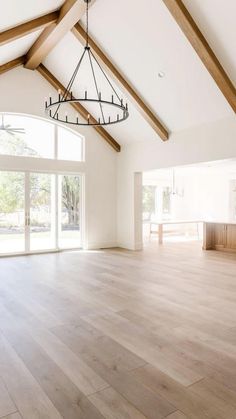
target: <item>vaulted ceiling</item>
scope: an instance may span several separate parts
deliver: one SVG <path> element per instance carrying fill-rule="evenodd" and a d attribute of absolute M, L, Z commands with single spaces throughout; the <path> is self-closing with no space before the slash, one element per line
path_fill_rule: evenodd
<path fill-rule="evenodd" d="M 130 118 L 125 122 L 106 129 L 108 143 L 110 137 L 120 144 L 151 139 L 159 141 L 171 138 L 171 132 L 181 130 L 234 115 L 236 107 L 236 31 L 235 27 L 236 5 L 235 0 L 182 0 L 128 0 L 95 0 L 90 9 L 90 36 L 102 51 L 118 73 L 115 78 L 117 86 L 130 103 Z M 56 0 L 33 1 L 29 0 L 9 0 L 1 6 L 0 25 L 0 66 L 12 60 L 26 55 L 41 33 L 46 30 L 44 26 L 10 42 L 5 43 L 6 30 L 60 9 L 64 5 L 64 1 Z M 81 37 L 80 30 L 67 30 L 43 58 L 42 64 L 63 85 L 67 84 L 82 51 Z M 83 16 L 79 23 L 83 28 L 85 23 Z M 89 83 L 84 72 L 84 86 Z M 74 0 L 66 0 L 69 5 L 77 2 Z M 40 62 L 36 56 L 36 68 Z M 157 73 L 164 73 L 164 77 L 159 77 Z M 126 89 L 124 94 L 124 82 Z"/>

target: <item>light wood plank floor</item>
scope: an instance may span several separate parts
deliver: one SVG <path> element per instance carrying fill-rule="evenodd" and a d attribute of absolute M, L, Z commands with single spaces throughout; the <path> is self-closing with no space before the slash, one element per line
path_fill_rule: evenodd
<path fill-rule="evenodd" d="M 0 418 L 11 419 L 130 419 L 187 419 L 236 419 L 236 255 L 216 252 L 202 252 L 199 243 L 174 243 L 161 246 L 154 244 L 142 252 L 132 252 L 117 250 L 94 252 L 75 252 L 0 259 Z"/>

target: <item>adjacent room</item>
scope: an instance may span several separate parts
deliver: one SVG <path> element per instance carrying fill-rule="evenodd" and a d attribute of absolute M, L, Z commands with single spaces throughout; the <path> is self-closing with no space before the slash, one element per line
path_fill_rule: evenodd
<path fill-rule="evenodd" d="M 236 160 L 230 159 L 231 160 L 216 161 L 156 170 L 143 173 L 143 245 L 147 246 L 152 243 L 156 242 L 160 244 L 174 241 L 178 243 L 185 241 L 198 241 L 200 246 L 202 246 L 203 233 L 203 223 L 209 221 L 209 222 L 218 221 L 227 222 L 227 220 L 236 221 Z"/>
<path fill-rule="evenodd" d="M 0 419 L 236 419 L 236 80 L 236 0 L 61 0 L 9 0 L 1 3 L 0 26 Z"/>

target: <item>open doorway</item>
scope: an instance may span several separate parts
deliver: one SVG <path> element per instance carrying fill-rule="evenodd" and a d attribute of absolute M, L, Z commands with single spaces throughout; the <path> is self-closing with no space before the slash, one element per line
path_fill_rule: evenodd
<path fill-rule="evenodd" d="M 144 245 L 148 245 L 151 242 L 163 243 L 168 242 L 179 242 L 194 241 L 202 243 L 202 225 L 203 221 L 212 221 L 216 220 L 223 221 L 227 220 L 236 221 L 236 160 L 225 160 L 223 161 L 218 161 L 151 171 L 143 173 L 143 237 Z"/>

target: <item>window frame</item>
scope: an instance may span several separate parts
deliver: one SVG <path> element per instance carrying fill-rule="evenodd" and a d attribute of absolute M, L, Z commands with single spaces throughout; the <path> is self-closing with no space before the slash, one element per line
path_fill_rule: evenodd
<path fill-rule="evenodd" d="M 4 112 L 0 112 L 0 116 L 2 115 L 6 116 L 9 115 L 22 117 L 34 119 L 39 120 L 47 124 L 51 124 L 53 127 L 53 158 L 49 157 L 42 157 L 22 155 L 4 154 L 0 154 L 0 158 L 6 157 L 15 158 L 33 159 L 36 161 L 41 160 L 56 161 L 61 162 L 80 163 L 85 161 L 85 139 L 83 135 L 76 131 L 70 128 L 66 127 L 62 124 L 53 122 L 41 117 L 36 116 L 27 114 L 18 113 Z M 64 160 L 58 158 L 58 129 L 61 128 L 70 132 L 74 135 L 78 136 L 81 144 L 81 160 Z"/>

